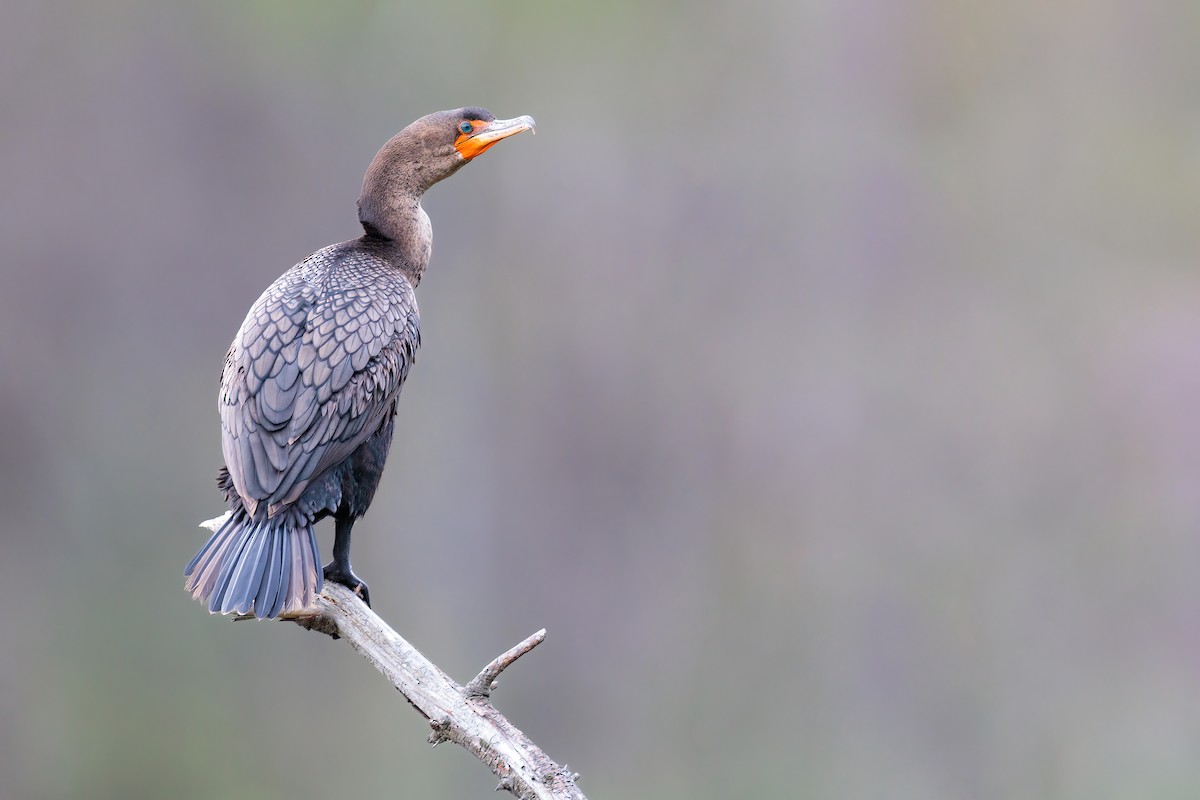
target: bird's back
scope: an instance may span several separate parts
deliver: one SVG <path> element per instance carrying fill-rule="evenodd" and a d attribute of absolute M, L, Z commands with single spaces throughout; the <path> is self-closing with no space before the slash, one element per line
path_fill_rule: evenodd
<path fill-rule="evenodd" d="M 323 248 L 282 275 L 255 301 L 231 346 L 222 373 L 219 407 L 222 419 L 222 446 L 232 482 L 252 517 L 264 502 L 272 515 L 301 496 L 309 483 L 350 455 L 378 426 L 391 409 L 419 345 L 419 319 L 412 285 L 396 265 L 362 239 Z"/>

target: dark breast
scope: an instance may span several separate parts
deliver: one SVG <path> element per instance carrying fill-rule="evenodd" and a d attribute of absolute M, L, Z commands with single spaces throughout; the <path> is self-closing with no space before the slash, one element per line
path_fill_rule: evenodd
<path fill-rule="evenodd" d="M 321 249 L 277 279 L 253 305 L 229 351 L 222 375 L 219 403 L 224 457 L 234 485 L 252 517 L 264 501 L 272 515 L 298 498 L 310 482 L 346 458 L 375 431 L 391 409 L 419 346 L 419 317 L 411 284 L 395 266 L 353 241 Z"/>

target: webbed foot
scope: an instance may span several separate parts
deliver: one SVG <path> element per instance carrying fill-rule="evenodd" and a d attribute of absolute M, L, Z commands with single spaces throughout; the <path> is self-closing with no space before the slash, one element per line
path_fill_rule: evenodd
<path fill-rule="evenodd" d="M 363 581 L 349 569 L 344 570 L 339 568 L 336 562 L 332 562 L 323 568 L 324 579 L 345 586 L 361 598 L 368 607 L 370 607 L 369 590 L 367 584 Z"/>

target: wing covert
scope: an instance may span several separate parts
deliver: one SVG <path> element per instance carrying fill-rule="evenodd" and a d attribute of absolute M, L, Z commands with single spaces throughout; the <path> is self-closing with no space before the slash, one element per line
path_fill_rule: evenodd
<path fill-rule="evenodd" d="M 259 503 L 267 502 L 269 514 L 297 499 L 312 480 L 350 455 L 392 412 L 393 404 L 419 347 L 419 317 L 411 285 L 403 275 L 381 260 L 363 253 L 337 254 L 334 247 L 318 252 L 282 276 L 254 303 L 228 353 L 222 376 L 220 399 L 223 453 L 234 485 L 253 516 Z"/>

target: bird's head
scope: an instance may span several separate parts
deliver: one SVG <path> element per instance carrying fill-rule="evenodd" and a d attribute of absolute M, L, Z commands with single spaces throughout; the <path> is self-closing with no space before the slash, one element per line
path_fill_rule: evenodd
<path fill-rule="evenodd" d="M 487 110 L 477 107 L 467 107 L 426 115 L 407 126 L 383 146 L 373 161 L 364 180 L 363 195 L 391 194 L 398 191 L 418 197 L 435 183 L 446 178 L 503 139 L 525 131 L 534 131 L 534 121 L 529 115 L 499 121 Z"/>

